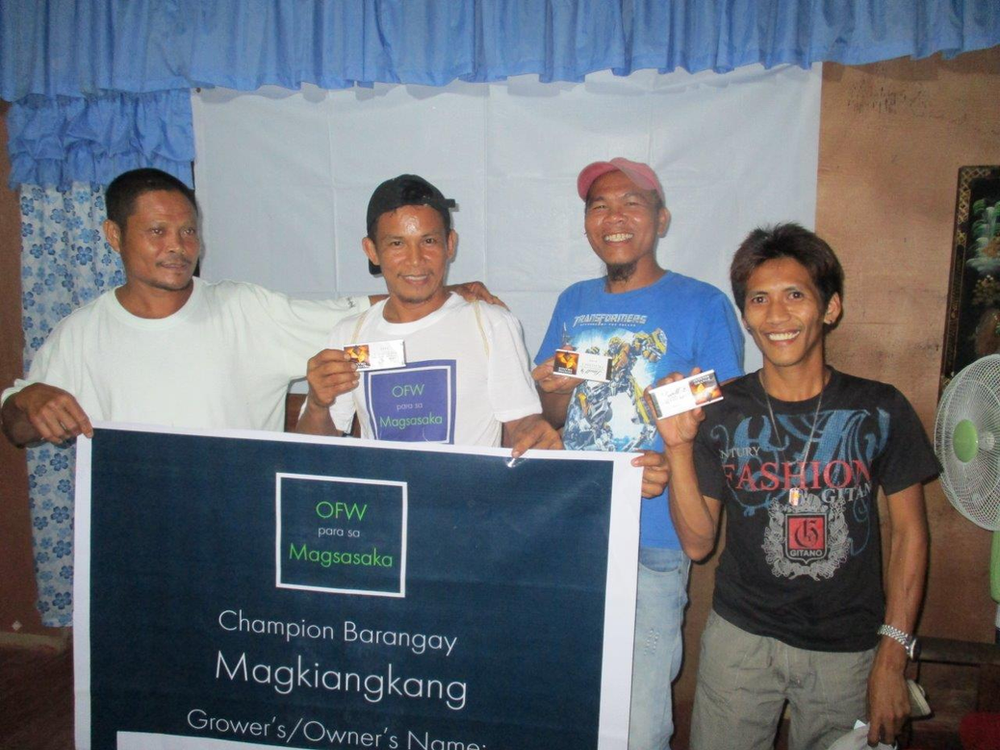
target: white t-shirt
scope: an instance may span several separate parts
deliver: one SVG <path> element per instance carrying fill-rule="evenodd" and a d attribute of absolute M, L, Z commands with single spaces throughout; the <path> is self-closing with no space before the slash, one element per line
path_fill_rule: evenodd
<path fill-rule="evenodd" d="M 345 432 L 350 429 L 354 414 L 358 413 L 363 437 L 384 440 L 448 443 L 458 445 L 500 446 L 502 423 L 542 412 L 540 403 L 529 369 L 520 324 L 508 310 L 492 305 L 467 302 L 453 293 L 442 307 L 418 321 L 400 324 L 389 323 L 383 318 L 384 300 L 362 315 L 339 322 L 331 334 L 330 348 L 343 349 L 346 345 L 403 339 L 407 365 L 400 369 L 362 371 L 361 383 L 353 392 L 339 396 L 329 410 L 337 428 Z"/>
<path fill-rule="evenodd" d="M 181 427 L 283 430 L 284 402 L 290 381 L 305 377 L 308 359 L 322 349 L 332 326 L 346 315 L 354 315 L 368 306 L 367 296 L 326 301 L 294 300 L 252 284 L 228 281 L 211 283 L 195 278 L 192 295 L 179 311 L 164 319 L 140 319 L 123 308 L 112 290 L 70 314 L 58 324 L 33 360 L 27 377 L 2 393 L 3 400 L 30 383 L 44 382 L 72 393 L 92 420 L 119 421 Z"/>

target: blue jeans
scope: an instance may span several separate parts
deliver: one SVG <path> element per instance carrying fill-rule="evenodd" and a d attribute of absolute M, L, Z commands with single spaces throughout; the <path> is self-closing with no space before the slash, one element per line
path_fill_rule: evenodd
<path fill-rule="evenodd" d="M 682 636 L 683 613 L 688 600 L 687 589 L 690 561 L 681 550 L 654 548 L 640 548 L 629 736 L 628 750 L 668 750 L 673 729 L 671 684 L 678 675 L 683 657 Z"/>

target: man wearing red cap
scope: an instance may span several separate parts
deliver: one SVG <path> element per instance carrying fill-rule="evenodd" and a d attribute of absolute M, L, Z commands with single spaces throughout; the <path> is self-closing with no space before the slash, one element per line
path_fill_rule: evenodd
<path fill-rule="evenodd" d="M 642 396 L 644 389 L 672 371 L 689 372 L 694 366 L 715 370 L 720 381 L 742 374 L 743 337 L 729 300 L 715 287 L 664 269 L 655 257 L 658 239 L 666 234 L 670 219 L 659 180 L 648 165 L 621 158 L 589 164 L 578 176 L 578 193 L 585 202 L 585 231 L 592 248 L 606 266 L 606 276 L 574 284 L 561 294 L 536 359 L 540 363 L 532 373 L 540 391 L 545 417 L 556 427 L 564 427 L 563 442 L 567 449 L 661 452 L 664 448 Z M 636 750 L 668 748 L 673 728 L 670 687 L 679 670 L 682 655 L 681 630 L 689 566 L 671 522 L 663 486 L 645 482 L 642 508 L 629 749 Z M 611 376 L 606 382 L 575 379 L 554 374 L 552 357 L 558 347 L 597 353 L 611 358 Z"/>

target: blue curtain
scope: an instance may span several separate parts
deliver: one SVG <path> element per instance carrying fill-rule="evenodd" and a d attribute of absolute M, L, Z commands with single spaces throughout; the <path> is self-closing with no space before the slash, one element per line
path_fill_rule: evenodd
<path fill-rule="evenodd" d="M 186 89 L 135 95 L 118 93 L 89 98 L 59 96 L 54 98 L 32 95 L 14 104 L 7 117 L 12 186 L 23 184 L 68 187 L 73 181 L 105 185 L 122 172 L 141 166 L 153 166 L 171 173 L 191 186 L 191 166 L 194 156 L 190 94 Z"/>
<path fill-rule="evenodd" d="M 994 0 L 576 0 L 88 0 L 5 0 L 0 9 L 0 97 L 13 102 L 30 94 L 75 96 L 116 91 L 136 93 L 217 85 L 249 91 L 267 83 L 296 89 L 304 81 L 328 88 L 375 82 L 441 85 L 452 80 L 488 81 L 523 73 L 536 73 L 544 80 L 581 80 L 587 73 L 607 68 L 623 72 L 644 68 L 726 71 L 749 63 L 809 65 L 817 60 L 859 64 L 906 55 L 921 57 L 942 51 L 949 55 L 1000 44 L 1000 5 Z"/>
<path fill-rule="evenodd" d="M 629 66 L 614 71 L 623 74 L 639 69 L 655 68 L 664 73 L 680 67 L 692 72 L 709 69 L 722 73 L 747 64 L 760 63 L 768 67 L 785 63 L 806 67 L 817 61 L 858 65 L 905 56 L 920 58 L 942 51 L 947 57 L 1000 44 L 1000 3 L 992 0 L 769 0 L 633 0 L 632 15 L 626 23 L 630 40 Z"/>
<path fill-rule="evenodd" d="M 727 71 L 749 63 L 810 65 L 818 60 L 857 64 L 903 56 L 950 55 L 1000 44 L 1000 2 L 991 0 L 465 0 L 10 0 L 0 3 L 0 98 L 15 102 L 10 118 L 21 125 L 10 137 L 15 163 L 11 183 L 65 184 L 75 180 L 103 182 L 126 167 L 152 163 L 177 174 L 194 153 L 189 107 L 182 93 L 195 86 L 223 86 L 247 91 L 271 83 L 296 90 L 305 81 L 329 89 L 376 82 L 442 85 L 454 79 L 483 82 L 520 74 L 537 74 L 542 81 L 580 81 L 589 72 L 608 69 L 623 75 L 642 68 Z M 147 94 L 134 102 L 122 94 Z M 71 104 L 57 97 L 84 97 Z"/>
<path fill-rule="evenodd" d="M 119 257 L 104 241 L 100 228 L 105 216 L 103 190 L 78 182 L 62 190 L 53 187 L 23 186 L 20 192 L 22 239 L 22 316 L 25 335 L 24 361 L 26 369 L 54 326 L 75 308 L 124 283 L 124 277 Z M 45 445 L 28 450 L 27 457 L 34 557 L 38 586 L 38 607 L 44 624 L 51 626 L 71 625 L 73 558 L 73 478 L 74 448 Z"/>

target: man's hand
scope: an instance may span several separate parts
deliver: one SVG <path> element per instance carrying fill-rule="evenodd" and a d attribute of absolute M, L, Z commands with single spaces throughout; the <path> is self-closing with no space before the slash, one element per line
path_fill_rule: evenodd
<path fill-rule="evenodd" d="M 869 723 L 868 744 L 873 748 L 880 742 L 890 745 L 894 743 L 910 713 L 909 695 L 905 680 L 904 669 L 906 660 L 900 645 L 893 643 L 882 643 L 876 656 L 868 681 L 868 711 Z M 899 655 L 891 654 L 889 658 L 885 657 L 886 650 L 899 651 Z"/>
<path fill-rule="evenodd" d="M 467 301 L 482 301 L 491 304 L 507 307 L 504 302 L 490 292 L 486 286 L 481 281 L 474 281 L 460 284 L 446 286 L 447 291 L 457 293 Z"/>
<path fill-rule="evenodd" d="M 656 421 L 656 426 L 668 450 L 680 446 L 692 444 L 696 437 L 699 425 L 706 418 L 701 407 Z M 675 372 L 665 377 L 653 387 L 657 387 L 684 379 L 685 376 Z M 644 395 L 651 413 L 655 413 L 648 387 Z M 697 374 L 702 371 L 697 367 L 692 370 L 691 375 Z"/>
<path fill-rule="evenodd" d="M 297 423 L 296 432 L 306 434 L 331 435 L 340 435 L 332 419 L 329 409 L 337 397 L 350 392 L 359 385 L 360 377 L 357 372 L 357 364 L 340 349 L 325 349 L 310 359 L 307 366 L 307 380 L 309 388 L 304 408 Z"/>
<path fill-rule="evenodd" d="M 567 376 L 554 373 L 554 358 L 549 358 L 534 368 L 531 373 L 537 387 L 544 393 L 566 395 L 570 395 L 581 380 Z"/>
<path fill-rule="evenodd" d="M 655 451 L 647 450 L 640 455 L 632 459 L 632 466 L 643 467 L 642 484 L 642 497 L 647 498 L 659 497 L 665 491 L 670 477 L 669 465 L 664 454 Z"/>
<path fill-rule="evenodd" d="M 19 445 L 40 440 L 59 445 L 82 434 L 93 438 L 93 428 L 88 416 L 72 394 L 57 387 L 42 383 L 35 383 L 10 396 L 4 407 L 4 428 L 11 440 Z"/>
<path fill-rule="evenodd" d="M 512 447 L 512 457 L 517 458 L 530 449 L 563 449 L 562 441 L 557 431 L 539 414 L 535 414 L 516 420 L 504 424 L 507 439 L 505 443 Z"/>
<path fill-rule="evenodd" d="M 325 349 L 310 359 L 307 366 L 307 381 L 310 389 L 307 398 L 307 408 L 318 409 L 328 409 L 337 397 L 355 389 L 360 381 L 356 362 L 348 357 L 341 349 Z"/>
<path fill-rule="evenodd" d="M 554 372 L 554 357 L 546 360 L 534 368 L 531 374 L 538 389 L 544 417 L 548 422 L 556 428 L 564 426 L 572 394 L 581 381 Z"/>

